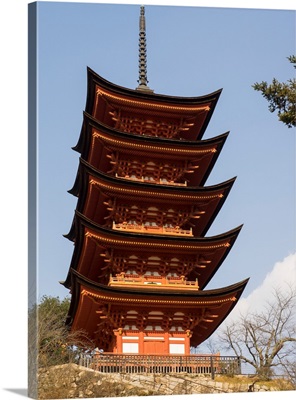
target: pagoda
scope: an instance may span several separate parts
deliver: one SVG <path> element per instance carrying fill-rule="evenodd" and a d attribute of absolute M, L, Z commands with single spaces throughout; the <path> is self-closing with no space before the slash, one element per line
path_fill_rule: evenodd
<path fill-rule="evenodd" d="M 142 5 L 140 17 L 139 56 L 139 86 L 133 90 L 116 85 L 104 79 L 91 69 L 87 69 L 88 79 L 87 98 L 79 141 L 73 149 L 81 155 L 74 185 L 69 192 L 78 198 L 72 225 L 66 237 L 74 243 L 73 255 L 67 276 L 63 284 L 72 293 L 67 323 L 72 330 L 84 329 L 97 347 L 105 352 L 120 354 L 172 354 L 189 355 L 191 346 L 198 346 L 213 333 L 235 306 L 247 283 L 247 279 L 227 287 L 211 290 L 204 289 L 226 258 L 241 230 L 241 226 L 217 236 L 205 236 L 227 197 L 235 179 L 211 186 L 204 185 L 223 147 L 229 132 L 211 139 L 202 139 L 222 90 L 200 97 L 180 97 L 156 94 L 148 86 L 146 62 L 146 35 L 144 7 Z"/>

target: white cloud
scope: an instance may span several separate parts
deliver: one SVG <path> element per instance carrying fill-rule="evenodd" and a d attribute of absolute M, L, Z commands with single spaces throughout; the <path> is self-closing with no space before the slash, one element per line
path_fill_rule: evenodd
<path fill-rule="evenodd" d="M 296 253 L 288 256 L 281 261 L 276 263 L 271 271 L 266 276 L 262 284 L 258 287 L 246 297 L 241 297 L 238 303 L 228 318 L 227 321 L 235 319 L 240 314 L 244 314 L 248 311 L 259 311 L 262 306 L 272 298 L 272 293 L 275 288 L 284 291 L 288 285 L 296 287 Z"/>
<path fill-rule="evenodd" d="M 248 296 L 244 297 L 243 296 L 239 299 L 238 303 L 226 319 L 220 326 L 216 332 L 212 335 L 211 339 L 215 344 L 215 342 L 219 343 L 219 334 L 225 327 L 229 323 L 238 319 L 242 315 L 246 315 L 247 312 L 257 312 L 261 310 L 272 297 L 272 293 L 275 288 L 285 291 L 288 285 L 292 286 L 296 289 L 296 253 L 288 256 L 274 265 L 272 269 L 266 276 L 261 285 L 251 292 Z M 206 352 L 208 351 L 206 342 L 199 347 L 199 352 Z"/>

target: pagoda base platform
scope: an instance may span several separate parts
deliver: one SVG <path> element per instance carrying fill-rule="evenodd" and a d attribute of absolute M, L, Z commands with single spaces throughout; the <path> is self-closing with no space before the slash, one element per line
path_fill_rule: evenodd
<path fill-rule="evenodd" d="M 92 356 L 82 355 L 79 361 L 80 365 L 86 367 L 105 373 L 164 373 L 162 374 L 175 373 L 206 374 L 241 374 L 240 358 L 233 356 L 221 356 L 219 353 L 210 355 L 208 354 L 190 355 L 186 356 L 182 355 L 138 354 L 125 354 L 101 353 L 97 351 Z"/>

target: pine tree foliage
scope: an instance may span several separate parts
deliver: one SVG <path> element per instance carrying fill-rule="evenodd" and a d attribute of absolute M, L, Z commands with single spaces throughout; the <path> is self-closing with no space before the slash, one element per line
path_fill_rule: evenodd
<path fill-rule="evenodd" d="M 252 87 L 257 91 L 261 92 L 263 96 L 269 103 L 269 109 L 271 113 L 277 111 L 278 119 L 290 128 L 295 127 L 296 125 L 296 78 L 289 79 L 286 83 L 279 82 L 275 77 L 269 85 L 265 80 L 260 83 L 255 83 Z M 288 56 L 290 63 L 294 64 L 294 68 L 296 68 L 296 55 Z"/>

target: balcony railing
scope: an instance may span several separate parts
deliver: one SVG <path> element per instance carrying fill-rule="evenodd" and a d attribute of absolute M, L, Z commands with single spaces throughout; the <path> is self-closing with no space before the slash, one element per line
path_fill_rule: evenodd
<path fill-rule="evenodd" d="M 126 285 L 133 285 L 137 286 L 148 285 L 157 285 L 163 288 L 167 288 L 171 289 L 175 287 L 179 289 L 192 289 L 199 290 L 198 280 L 194 281 L 188 281 L 183 277 L 166 277 L 151 275 L 146 275 L 142 276 L 122 273 L 117 275 L 116 277 L 110 276 L 109 282 L 109 286 Z"/>
<path fill-rule="evenodd" d="M 134 176 L 127 176 L 129 175 L 123 176 L 119 176 L 116 172 L 115 176 L 118 178 L 133 181 L 138 181 L 146 183 L 166 185 L 179 186 L 187 186 L 187 181 L 184 181 L 184 183 L 177 182 L 171 181 L 166 180 L 168 179 L 161 179 L 163 178 L 158 179 L 154 179 L 151 177 L 146 177 L 142 176 L 141 178 L 138 178 Z"/>
<path fill-rule="evenodd" d="M 156 234 L 161 235 L 184 236 L 193 236 L 192 229 L 191 227 L 189 230 L 182 229 L 178 227 L 169 227 L 153 225 L 149 225 L 141 224 L 141 225 L 126 223 L 117 223 L 113 222 L 112 229 L 117 230 L 123 231 L 127 231 L 141 233 Z"/>
<path fill-rule="evenodd" d="M 206 355 L 152 355 L 101 353 L 91 356 L 81 355 L 79 362 L 80 365 L 90 368 L 100 372 L 109 373 L 177 373 L 206 374 L 236 374 L 241 374 L 241 363 L 239 358 L 234 356 Z"/>

